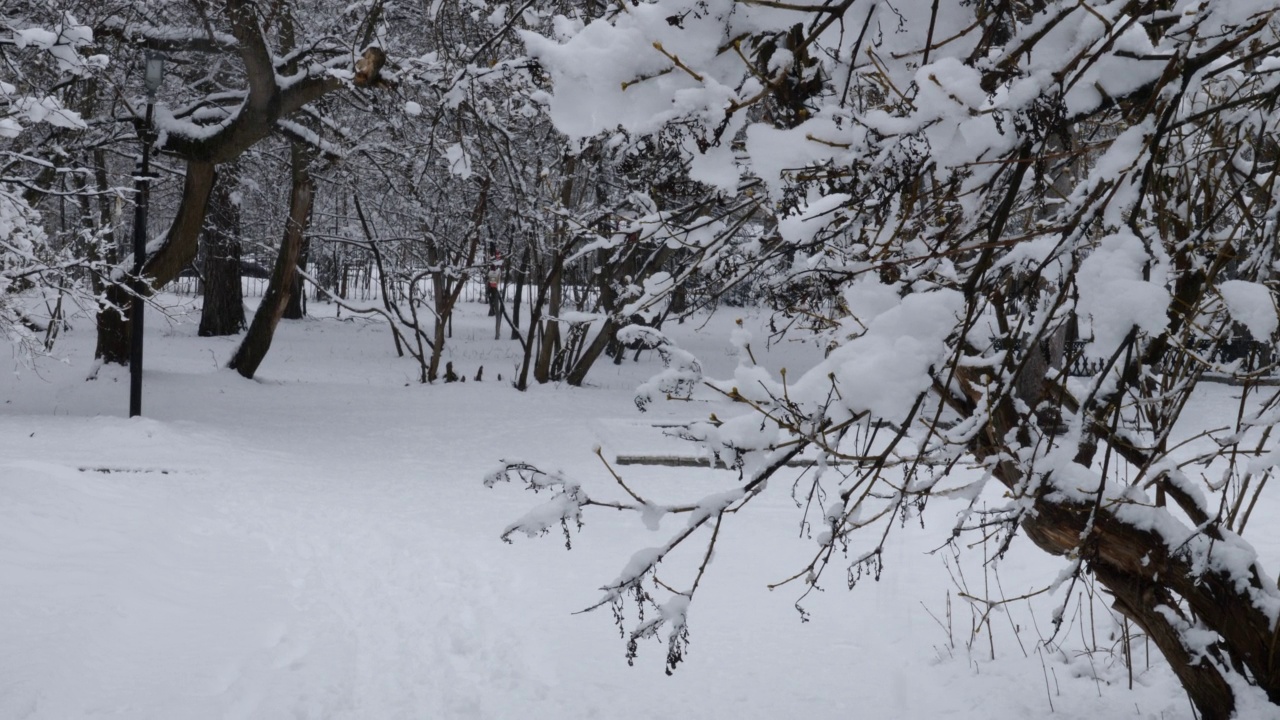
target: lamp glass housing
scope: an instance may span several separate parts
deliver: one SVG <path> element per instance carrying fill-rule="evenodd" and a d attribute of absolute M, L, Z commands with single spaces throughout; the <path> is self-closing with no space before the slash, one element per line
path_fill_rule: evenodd
<path fill-rule="evenodd" d="M 145 64 L 144 81 L 148 96 L 154 97 L 161 85 L 163 80 L 164 68 L 164 56 L 158 53 L 149 52 L 146 56 Z"/>

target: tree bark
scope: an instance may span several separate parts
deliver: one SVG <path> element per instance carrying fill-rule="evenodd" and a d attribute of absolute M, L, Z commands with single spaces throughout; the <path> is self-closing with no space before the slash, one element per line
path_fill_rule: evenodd
<path fill-rule="evenodd" d="M 198 332 L 199 336 L 224 336 L 239 333 L 246 325 L 241 277 L 240 210 L 232 195 L 239 177 L 235 164 L 230 164 L 221 172 L 215 184 L 208 213 L 210 222 L 205 231 L 201 249 L 204 300 Z"/>
<path fill-rule="evenodd" d="M 522 300 L 530 267 L 531 244 L 526 244 L 522 260 L 516 278 L 515 294 L 511 316 L 511 332 L 510 339 L 518 340 L 520 336 L 519 331 L 521 312 Z"/>
<path fill-rule="evenodd" d="M 306 316 L 306 310 L 304 300 L 305 290 L 295 272 L 294 275 L 294 287 L 291 292 L 283 315 L 283 319 L 300 320 Z M 307 267 L 307 260 L 309 252 L 309 242 L 304 236 L 302 247 L 299 253 L 297 266 L 305 272 Z"/>
<path fill-rule="evenodd" d="M 426 382 L 433 383 L 439 376 L 439 368 L 446 340 L 447 321 L 452 311 L 447 283 L 443 271 L 436 271 L 432 277 L 433 299 L 436 313 L 431 344 L 431 353 L 425 375 Z"/>
<path fill-rule="evenodd" d="M 538 356 L 534 369 L 534 380 L 542 385 L 550 380 L 550 371 L 553 357 L 560 347 L 560 330 L 558 317 L 561 311 L 562 298 L 563 252 L 556 255 L 551 275 L 548 281 L 548 311 L 549 319 L 544 321 Z"/>
<path fill-rule="evenodd" d="M 628 276 L 633 277 L 633 282 L 640 283 L 658 270 L 675 250 L 665 246 L 653 250 L 641 263 L 634 253 L 640 250 L 635 248 L 611 267 L 603 258 L 600 264 L 601 269 L 599 306 L 610 315 L 592 342 L 574 364 L 566 377 L 568 384 L 580 387 L 592 366 L 615 339 L 616 334 L 626 320 L 614 317 L 620 310 L 618 299 L 613 286 L 614 282 Z M 624 352 L 625 348 L 619 348 L 618 353 Z"/>
<path fill-rule="evenodd" d="M 1280 630 L 1252 600 L 1253 593 L 1264 593 L 1265 580 L 1254 563 L 1247 579 L 1234 576 L 1230 567 L 1199 567 L 1193 555 L 1171 548 L 1161 535 L 1121 519 L 1114 509 L 1100 504 L 1065 501 L 1051 496 L 1048 483 L 1033 499 L 1033 508 L 1020 522 L 1026 534 L 1040 549 L 1057 556 L 1078 556 L 1114 598 L 1113 607 L 1141 627 L 1162 652 L 1204 720 L 1229 720 L 1235 711 L 1235 697 L 1222 669 L 1229 666 L 1248 673 L 1274 703 L 1280 704 Z M 1030 422 L 1020 416 L 1014 399 L 1006 396 L 996 405 L 974 451 L 979 460 L 1007 455 L 1006 440 Z M 1092 447 L 1101 441 L 1139 467 L 1146 465 L 1140 451 L 1096 428 L 1079 454 L 1079 461 L 1087 465 L 1092 461 Z M 1180 624 L 1211 629 L 1223 638 L 1214 651 L 1203 657 L 1193 656 L 1186 646 Z M 1223 541 L 1215 521 L 1203 515 L 1193 501 L 1178 503 L 1204 535 L 1216 542 Z M 997 462 L 993 475 L 1011 491 L 1018 492 L 1025 482 L 1022 473 L 1009 460 Z M 958 374 L 967 395 L 974 400 L 983 397 L 975 369 L 962 368 Z M 1173 496 L 1180 491 L 1158 478 L 1158 484 Z M 1107 427 L 1100 414 L 1093 419 L 1094 428 Z M 1178 597 L 1184 602 L 1192 617 L 1183 614 Z"/>
<path fill-rule="evenodd" d="M 314 202 L 315 186 L 309 171 L 310 153 L 297 142 L 291 145 L 292 184 L 289 214 L 276 263 L 266 291 L 247 333 L 227 367 L 247 378 L 253 378 L 270 347 L 274 333 L 297 282 L 296 268 Z"/>
<path fill-rule="evenodd" d="M 598 333 L 568 374 L 566 380 L 571 386 L 581 386 L 588 372 L 594 363 L 608 346 L 615 336 L 619 326 L 613 318 L 609 317 L 603 323 Z"/>
<path fill-rule="evenodd" d="M 487 208 L 491 179 L 485 176 L 481 181 L 481 189 L 471 217 L 472 223 L 464 243 L 465 249 L 460 256 L 452 256 L 447 248 L 442 248 L 437 239 L 432 238 L 427 249 L 427 259 L 429 264 L 436 269 L 432 274 L 433 299 L 435 303 L 435 323 L 430 357 L 426 373 L 426 382 L 434 382 L 438 375 L 447 335 L 447 330 L 451 328 L 452 314 L 466 285 L 467 279 L 462 276 L 450 280 L 447 265 L 452 259 L 461 260 L 462 265 L 467 266 L 473 263 L 480 246 L 480 230 Z"/>
<path fill-rule="evenodd" d="M 215 165 L 235 160 L 251 147 L 276 131 L 278 121 L 291 115 L 307 105 L 344 86 L 344 81 L 326 71 L 307 71 L 306 75 L 283 86 L 278 82 L 274 56 L 267 44 L 256 6 L 247 0 L 223 0 L 224 9 L 236 41 L 234 45 L 209 40 L 218 48 L 235 49 L 244 67 L 248 92 L 240 110 L 210 134 L 189 135 L 181 133 L 167 133 L 157 150 L 187 160 L 187 175 L 178 214 L 164 244 L 148 259 L 143 272 L 149 281 L 137 291 L 150 292 L 166 284 L 194 259 L 212 184 Z M 97 358 L 106 363 L 127 364 L 130 333 L 128 322 L 118 309 L 128 306 L 132 293 L 118 282 L 107 289 L 106 302 L 98 314 Z M 171 40 L 152 38 L 144 41 L 155 47 L 163 47 Z M 189 41 L 194 48 L 202 45 L 198 38 Z"/>
<path fill-rule="evenodd" d="M 214 166 L 208 162 L 188 162 L 182 197 L 176 216 L 163 245 L 147 259 L 143 272 L 148 282 L 137 290 L 149 293 L 173 280 L 196 257 L 199 237 L 203 225 L 215 177 Z M 121 277 L 106 290 L 107 303 L 98 311 L 98 329 L 95 356 L 104 363 L 127 364 L 129 358 L 130 326 L 120 310 L 128 307 L 132 294 Z"/>

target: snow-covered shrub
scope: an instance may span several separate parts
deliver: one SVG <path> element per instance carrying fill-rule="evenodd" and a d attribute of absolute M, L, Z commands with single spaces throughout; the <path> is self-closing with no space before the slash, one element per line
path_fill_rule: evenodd
<path fill-rule="evenodd" d="M 810 448 L 845 471 L 816 474 L 813 493 L 832 499 L 818 509 L 822 551 L 791 580 L 813 590 L 829 567 L 842 564 L 851 578 L 884 572 L 882 551 L 897 522 L 941 494 L 969 501 L 954 523 L 956 539 L 972 533 L 997 542 L 997 558 L 1020 537 L 1068 563 L 1053 589 L 1089 573 L 1163 653 L 1204 718 L 1226 718 L 1256 696 L 1280 706 L 1280 645 L 1274 644 L 1280 592 L 1242 534 L 1266 481 L 1280 465 L 1273 434 L 1280 395 L 1252 384 L 1276 369 L 1215 362 L 1237 323 L 1269 338 L 1276 330 L 1280 131 L 1280 14 L 1274 3 L 1245 0 L 973 2 L 851 0 L 836 5 L 658 0 L 614 5 L 601 19 L 564 18 L 555 39 L 528 35 L 528 47 L 554 82 L 549 109 L 561 129 L 580 139 L 610 132 L 673 133 L 686 153 L 690 177 L 721 190 L 721 204 L 750 203 L 775 229 L 753 245 L 755 277 L 766 278 L 782 310 L 801 317 L 831 351 L 822 362 L 786 373 L 744 361 L 734 378 L 705 385 L 749 411 L 744 416 L 692 424 L 687 433 L 714 453 L 733 447 L 743 479 L 735 496 L 674 507 L 628 491 L 629 500 L 579 503 L 691 516 L 688 525 L 609 590 L 611 604 L 648 575 L 658 596 L 691 601 L 720 534 L 711 532 L 693 584 L 680 588 L 658 584 L 655 569 L 697 529 L 727 523 L 796 454 Z M 1182 414 L 1200 382 L 1212 374 L 1244 385 L 1232 427 L 1203 431 Z M 1076 351 L 1089 356 L 1096 375 L 1070 378 Z M 655 632 L 648 620 L 633 630 L 633 638 Z M 697 258 L 705 267 L 725 243 Z M 996 508 L 980 509 L 979 498 L 1000 499 Z"/>
<path fill-rule="evenodd" d="M 53 190 L 67 196 L 64 186 L 52 187 L 77 173 L 68 134 L 86 130 L 87 123 L 76 110 L 67 106 L 68 89 L 79 79 L 87 78 L 107 66 L 106 55 L 83 55 L 82 51 L 93 45 L 93 31 L 70 14 L 61 14 L 45 26 L 29 18 L 12 17 L 5 25 L 4 40 L 0 45 L 5 62 L 21 71 L 0 82 L 0 163 L 4 168 L 0 183 L 0 336 L 22 349 L 24 355 L 48 348 L 53 338 L 49 325 L 57 326 L 58 318 L 40 317 L 36 307 L 54 308 L 52 315 L 61 313 L 61 296 L 69 291 L 92 305 L 91 293 L 83 290 L 84 275 L 73 270 L 92 264 L 93 258 L 83 256 L 89 243 L 74 244 L 49 237 L 37 204 Z"/>
<path fill-rule="evenodd" d="M 43 250 L 47 238 L 39 223 L 39 217 L 11 186 L 0 184 L 0 336 L 28 351 L 37 348 L 37 338 L 33 332 L 39 329 L 25 313 L 23 292 L 37 287 L 43 280 L 42 273 L 46 268 L 39 256 Z"/>

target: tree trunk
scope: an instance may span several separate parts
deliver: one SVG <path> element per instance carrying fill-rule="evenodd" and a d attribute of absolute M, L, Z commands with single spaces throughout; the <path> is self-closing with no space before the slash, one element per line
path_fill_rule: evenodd
<path fill-rule="evenodd" d="M 652 251 L 642 262 L 634 254 L 629 254 L 614 264 L 611 270 L 604 272 L 610 263 L 601 261 L 600 295 L 599 306 L 609 314 L 609 318 L 602 325 L 600 331 L 575 363 L 565 379 L 571 385 L 580 387 L 591 367 L 611 344 L 622 325 L 613 315 L 621 310 L 617 295 L 613 287 L 613 282 L 629 276 L 637 283 L 642 283 L 644 279 L 652 276 L 675 251 L 665 245 Z M 619 359 L 626 349 L 618 346 Z"/>
<path fill-rule="evenodd" d="M 685 312 L 688 307 L 688 290 L 687 281 L 679 284 L 672 292 L 670 305 L 668 307 L 668 313 L 673 313 L 679 315 Z"/>
<path fill-rule="evenodd" d="M 569 385 L 579 386 L 583 383 L 590 368 L 611 343 L 619 326 L 611 316 L 616 304 L 616 295 L 612 282 L 614 272 L 610 272 L 605 253 L 601 250 L 598 254 L 600 272 L 598 277 L 599 293 L 597 308 L 610 314 L 602 324 L 598 333 L 572 366 L 565 378 Z"/>
<path fill-rule="evenodd" d="M 310 153 L 298 143 L 293 143 L 291 148 L 292 182 L 289 215 L 276 263 L 265 294 L 246 335 L 228 366 L 247 378 L 252 378 L 269 350 L 275 330 L 297 283 L 296 268 L 314 202 L 315 184 L 309 173 Z"/>
<path fill-rule="evenodd" d="M 1173 549 L 1162 535 L 1124 520 L 1114 508 L 1089 502 L 1071 502 L 1042 491 L 1033 498 L 1033 509 L 1020 521 L 1024 532 L 1041 549 L 1057 556 L 1079 556 L 1102 585 L 1114 596 L 1113 607 L 1138 625 L 1160 649 L 1204 720 L 1227 720 L 1234 715 L 1234 693 L 1223 672 L 1224 666 L 1247 672 L 1272 701 L 1280 704 L 1280 672 L 1275 625 L 1252 600 L 1270 580 L 1260 576 L 1256 562 L 1249 569 L 1249 577 L 1238 577 L 1235 567 L 1201 567 L 1192 554 Z M 1020 416 L 1016 399 L 1007 396 L 1000 399 L 974 449 L 979 460 L 1008 454 L 1006 440 L 1030 422 Z M 1144 466 L 1143 450 L 1106 435 L 1092 438 L 1079 449 L 1077 463 L 1090 465 L 1099 440 L 1133 464 Z M 1181 626 L 1208 628 L 1220 636 L 1219 649 L 1195 658 L 1185 644 Z M 1227 542 L 1214 520 L 1202 514 L 1195 502 L 1178 502 L 1201 533 L 1216 542 Z M 1025 477 L 1012 462 L 1005 460 L 995 464 L 994 476 L 1014 493 L 1024 486 Z M 975 401 L 984 397 L 976 369 L 964 368 L 957 373 L 966 395 Z M 1176 485 L 1158 477 L 1155 482 L 1173 498 L 1181 492 Z M 1105 433 L 1104 413 L 1096 415 L 1092 424 Z M 1181 598 L 1192 616 L 1185 615 L 1177 598 Z"/>
<path fill-rule="evenodd" d="M 426 372 L 426 382 L 433 383 L 439 376 L 439 369 L 443 351 L 446 341 L 447 322 L 451 309 L 447 306 L 449 297 L 443 272 L 435 272 L 432 278 L 433 298 L 436 311 L 436 316 L 433 331 L 431 354 Z"/>
<path fill-rule="evenodd" d="M 345 81 L 330 73 L 306 71 L 302 76 L 282 85 L 275 63 L 281 53 L 273 53 L 267 45 L 257 5 L 246 0 L 226 0 L 224 9 L 236 41 L 234 47 L 244 68 L 248 91 L 241 108 L 228 121 L 195 136 L 172 132 L 164 136 L 158 149 L 187 161 L 187 176 L 178 213 L 163 245 L 146 262 L 142 272 L 149 280 L 145 292 L 161 287 L 177 276 L 195 257 L 216 164 L 232 161 L 279 128 L 278 121 L 295 113 L 305 106 L 345 86 Z M 117 276 L 106 292 L 106 301 L 98 313 L 98 335 L 95 356 L 105 363 L 127 364 L 129 355 L 130 329 L 120 309 L 129 306 L 130 294 Z M 292 33 L 292 23 L 285 22 L 287 32 Z M 376 84 L 377 77 L 369 77 L 368 84 Z"/>
<path fill-rule="evenodd" d="M 538 282 L 537 287 L 537 294 L 530 308 L 530 319 L 526 339 L 523 345 L 523 355 L 519 371 L 515 380 L 516 389 L 523 391 L 528 389 L 528 380 L 536 345 L 538 333 L 542 319 L 542 309 L 546 301 L 549 286 L 548 282 Z M 535 262 L 532 269 L 534 273 L 540 273 L 539 266 L 541 262 Z"/>
<path fill-rule="evenodd" d="M 427 373 L 427 382 L 433 382 L 438 376 L 439 366 L 445 345 L 447 331 L 451 336 L 452 314 L 467 284 L 465 275 L 450 281 L 447 268 L 451 260 L 467 267 L 472 264 L 480 247 L 480 230 L 487 208 L 491 178 L 485 176 L 481 181 L 480 193 L 471 216 L 471 226 L 468 232 L 464 250 L 458 255 L 451 256 L 448 250 L 440 247 L 434 238 L 427 246 L 427 262 L 438 270 L 432 273 L 433 298 L 435 303 L 436 320 L 430 358 Z"/>
<path fill-rule="evenodd" d="M 618 325 L 613 318 L 609 317 L 603 323 L 598 333 L 567 375 L 566 380 L 571 386 L 581 386 L 590 368 L 612 341 L 618 329 Z"/>
<path fill-rule="evenodd" d="M 541 384 L 549 381 L 552 358 L 560 346 L 560 331 L 558 318 L 561 310 L 562 298 L 563 253 L 557 253 L 549 282 L 548 314 L 550 319 L 544 321 L 538 357 L 534 369 L 535 381 Z"/>
<path fill-rule="evenodd" d="M 519 329 L 522 300 L 525 288 L 525 281 L 529 271 L 531 251 L 531 245 L 526 245 L 520 267 L 516 279 L 516 285 L 511 318 L 511 334 L 510 339 L 515 340 L 519 339 Z"/>
<path fill-rule="evenodd" d="M 294 287 L 289 294 L 289 298 L 283 315 L 283 319 L 298 320 L 302 319 L 306 316 L 305 299 L 305 288 L 295 272 L 293 278 Z M 306 272 L 309 250 L 309 241 L 304 237 L 296 266 Z"/>
<path fill-rule="evenodd" d="M 225 336 L 239 333 L 246 325 L 241 279 L 240 210 L 233 198 L 234 189 L 238 184 L 239 174 L 235 164 L 229 164 L 219 176 L 215 184 L 208 211 L 209 219 L 201 246 L 201 263 L 204 299 L 198 332 L 200 336 Z"/>
<path fill-rule="evenodd" d="M 163 245 L 147 259 L 143 272 L 148 281 L 145 291 L 153 291 L 173 280 L 196 257 L 199 239 L 214 182 L 214 164 L 192 161 L 188 162 L 182 197 L 176 216 Z M 98 311 L 98 329 L 95 356 L 103 362 L 126 365 L 129 359 L 130 329 L 128 321 L 118 310 L 129 307 L 131 294 L 119 277 L 106 290 L 106 304 Z"/>

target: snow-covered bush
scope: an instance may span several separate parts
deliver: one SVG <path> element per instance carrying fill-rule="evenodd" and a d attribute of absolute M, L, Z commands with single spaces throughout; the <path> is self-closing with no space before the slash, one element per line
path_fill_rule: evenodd
<path fill-rule="evenodd" d="M 75 270 L 94 264 L 85 251 L 93 239 L 81 236 L 75 244 L 48 236 L 37 201 L 50 196 L 51 189 L 70 196 L 59 184 L 77 172 L 69 158 L 67 135 L 87 129 L 84 118 L 64 102 L 68 87 L 77 79 L 87 78 L 107 65 L 106 56 L 82 54 L 93 42 L 93 31 L 70 15 L 62 15 L 46 27 L 28 19 L 10 18 L 0 31 L 0 57 L 16 72 L 0 82 L 0 215 L 0 336 L 22 349 L 22 355 L 49 349 L 62 311 L 62 297 L 69 292 L 92 304 L 92 291 L 86 288 L 86 274 Z"/>
<path fill-rule="evenodd" d="M 606 605 L 637 599 L 659 613 L 633 630 L 633 640 L 669 621 L 677 634 L 720 532 L 696 533 L 728 521 L 796 454 L 814 448 L 834 468 L 815 477 L 822 550 L 792 579 L 813 589 L 832 565 L 879 575 L 895 521 L 941 492 L 971 500 L 954 524 L 956 539 L 973 532 L 1006 548 L 1021 536 L 1067 563 L 1054 588 L 1090 573 L 1163 653 L 1204 718 L 1227 718 L 1250 697 L 1280 705 L 1280 645 L 1275 644 L 1280 593 L 1243 535 L 1255 502 L 1277 465 L 1272 429 L 1280 395 L 1252 384 L 1275 369 L 1215 362 L 1237 322 L 1261 336 L 1274 336 L 1280 117 L 1280 12 L 1273 3 L 1239 0 L 972 2 L 846 0 L 838 4 L 659 0 L 618 3 L 602 19 L 562 18 L 556 39 L 528 35 L 528 45 L 554 83 L 549 108 L 562 130 L 581 139 L 611 132 L 677 133 L 693 179 L 721 189 L 724 202 L 750 202 L 772 219 L 772 233 L 755 245 L 754 273 L 774 288 L 781 312 L 805 315 L 830 351 L 822 363 L 786 375 L 745 361 L 733 379 L 706 382 L 707 389 L 750 409 L 745 416 L 692 424 L 686 433 L 718 455 L 732 453 L 743 475 L 739 490 L 692 504 L 667 506 L 633 493 L 619 502 L 574 495 L 579 504 L 688 515 L 686 527 L 606 587 Z M 1232 427 L 1203 431 L 1181 415 L 1200 382 L 1214 376 L 1243 384 L 1240 412 Z M 695 537 L 707 542 L 693 583 L 683 588 L 646 584 L 675 547 Z M 1102 370 L 1086 379 L 1067 375 L 1081 353 Z M 980 497 L 1004 504 L 980 511 Z"/>
<path fill-rule="evenodd" d="M 19 291 L 32 286 L 40 264 L 36 257 L 37 250 L 45 241 L 45 235 L 38 223 L 39 217 L 11 187 L 0 184 L 0 334 L 11 343 L 28 348 L 34 347 L 31 321 L 25 321 Z"/>

